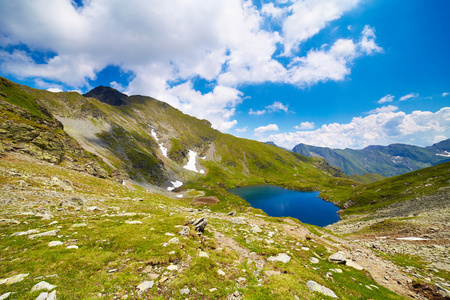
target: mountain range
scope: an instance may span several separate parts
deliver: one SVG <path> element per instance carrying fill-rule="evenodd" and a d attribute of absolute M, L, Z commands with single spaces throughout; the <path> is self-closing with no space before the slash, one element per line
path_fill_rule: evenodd
<path fill-rule="evenodd" d="M 294 147 L 292 151 L 309 157 L 322 157 L 331 165 L 340 168 L 346 175 L 365 175 L 366 173 L 379 174 L 388 177 L 402 174 L 438 164 L 450 160 L 450 138 L 427 147 L 421 147 L 412 145 L 400 144 L 393 144 L 386 146 L 369 146 L 361 150 L 349 149 L 333 149 L 326 147 L 319 147 L 303 144 L 299 144 Z"/>
<path fill-rule="evenodd" d="M 100 86 L 84 95 L 74 92 L 53 92 L 31 88 L 0 77 L 0 242 L 2 246 L 0 270 L 0 299 L 7 299 L 11 294 L 18 299 L 146 299 L 321 299 L 325 297 L 344 299 L 448 299 L 449 267 L 450 161 L 405 174 L 383 179 L 371 173 L 371 184 L 358 183 L 316 154 L 320 150 L 307 147 L 306 156 L 265 143 L 239 138 L 214 130 L 209 122 L 191 117 L 163 102 L 150 97 L 137 95 L 129 96 L 109 87 Z M 270 184 L 300 191 L 320 191 L 320 197 L 341 207 L 340 221 L 324 229 L 289 217 L 271 217 L 228 192 L 228 188 L 257 184 Z M 385 157 L 400 156 L 411 165 L 411 160 L 433 164 L 420 157 L 426 154 L 430 158 L 448 155 L 447 141 L 424 148 L 391 144 L 389 154 L 382 154 L 385 148 L 373 146 L 364 149 Z"/>

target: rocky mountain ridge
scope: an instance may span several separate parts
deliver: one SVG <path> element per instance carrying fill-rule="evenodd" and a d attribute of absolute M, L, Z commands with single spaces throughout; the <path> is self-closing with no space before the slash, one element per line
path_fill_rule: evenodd
<path fill-rule="evenodd" d="M 422 147 L 403 144 L 392 144 L 388 146 L 369 146 L 361 150 L 347 149 L 333 149 L 325 147 L 319 147 L 303 144 L 296 145 L 293 149 L 294 152 L 311 157 L 322 157 L 333 166 L 338 167 L 348 175 L 362 175 L 369 173 L 380 174 L 387 177 L 403 174 L 450 160 L 450 139 L 448 139 L 427 147 Z"/>

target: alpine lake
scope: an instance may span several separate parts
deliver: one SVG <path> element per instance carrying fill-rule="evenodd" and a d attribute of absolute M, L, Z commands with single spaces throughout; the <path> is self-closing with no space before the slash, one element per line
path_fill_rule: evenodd
<path fill-rule="evenodd" d="M 252 207 L 261 209 L 270 216 L 275 217 L 292 217 L 297 219 L 304 223 L 315 225 L 322 227 L 332 224 L 340 220 L 340 218 L 336 211 L 341 210 L 332 203 L 323 200 L 319 198 L 319 192 L 308 192 L 296 191 L 270 185 L 257 185 L 255 186 L 241 187 L 227 190 L 231 193 L 240 197 L 248 202 Z"/>

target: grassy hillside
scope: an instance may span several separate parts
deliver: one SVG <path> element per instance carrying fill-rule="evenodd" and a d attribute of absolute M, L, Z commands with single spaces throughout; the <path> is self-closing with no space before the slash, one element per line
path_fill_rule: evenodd
<path fill-rule="evenodd" d="M 131 96 L 126 99 L 127 105 L 113 106 L 72 92 L 66 93 L 54 93 L 47 91 L 34 89 L 9 82 L 10 90 L 5 90 L 5 94 L 11 103 L 19 104 L 16 97 L 10 96 L 17 92 L 27 96 L 27 105 L 31 107 L 38 101 L 64 124 L 64 129 L 86 149 L 103 160 L 117 178 L 124 179 L 128 178 L 144 183 L 149 183 L 162 187 L 170 186 L 173 181 L 178 180 L 184 182 L 186 187 L 201 187 L 208 190 L 228 188 L 246 185 L 268 183 L 301 190 L 321 190 L 323 198 L 338 202 L 357 184 L 350 180 L 338 169 L 329 165 L 325 160 L 318 158 L 310 158 L 270 145 L 225 134 L 213 129 L 208 121 L 195 118 L 185 114 L 165 103 L 149 97 L 141 96 Z M 188 163 L 190 151 L 197 155 L 196 167 L 205 174 L 197 173 L 182 168 Z M 163 149 L 167 149 L 166 156 Z"/>
<path fill-rule="evenodd" d="M 363 213 L 372 212 L 391 204 L 427 195 L 438 193 L 442 190 L 449 187 L 450 181 L 450 162 L 440 164 L 405 174 L 389 178 L 370 184 L 356 187 L 348 199 L 356 204 L 350 208 L 345 210 L 344 214 Z"/>

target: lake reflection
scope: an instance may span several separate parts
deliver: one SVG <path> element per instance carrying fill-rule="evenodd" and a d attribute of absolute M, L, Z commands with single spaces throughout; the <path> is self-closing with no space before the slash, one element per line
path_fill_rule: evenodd
<path fill-rule="evenodd" d="M 270 216 L 280 217 L 287 216 L 298 219 L 304 223 L 312 224 L 323 227 L 336 222 L 340 219 L 337 211 L 340 209 L 332 203 L 318 198 L 320 192 L 303 192 L 290 190 L 275 186 L 267 185 L 252 186 L 232 189 L 227 191 L 238 196 L 250 203 L 252 207 L 261 209 Z"/>

